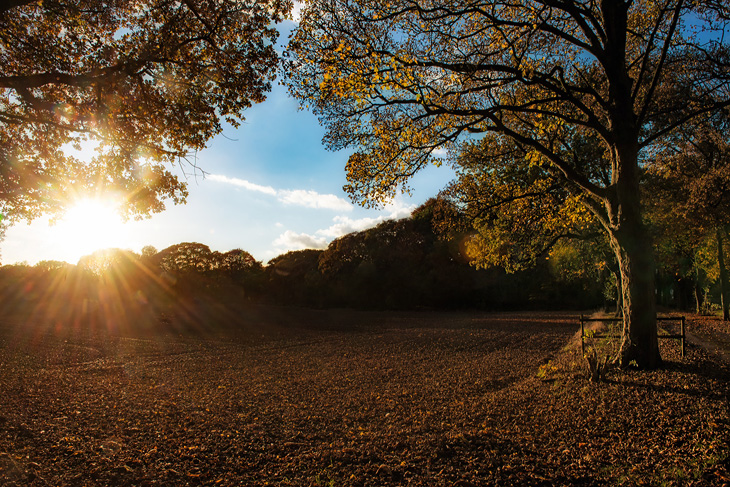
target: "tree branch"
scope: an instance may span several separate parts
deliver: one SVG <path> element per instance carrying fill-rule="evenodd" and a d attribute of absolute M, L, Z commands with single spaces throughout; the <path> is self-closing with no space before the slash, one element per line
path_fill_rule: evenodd
<path fill-rule="evenodd" d="M 664 42 L 659 60 L 655 69 L 654 75 L 642 105 L 641 110 L 637 119 L 639 125 L 643 125 L 650 105 L 663 71 L 665 62 L 671 45 L 672 39 L 679 21 L 683 1 L 679 0 L 676 5 L 672 21 Z M 633 99 L 637 95 L 638 87 L 640 82 L 640 78 L 637 82 L 635 91 L 632 97 Z M 648 52 L 643 55 L 647 58 L 649 57 Z M 661 16 L 657 21 L 658 25 L 661 21 Z"/>

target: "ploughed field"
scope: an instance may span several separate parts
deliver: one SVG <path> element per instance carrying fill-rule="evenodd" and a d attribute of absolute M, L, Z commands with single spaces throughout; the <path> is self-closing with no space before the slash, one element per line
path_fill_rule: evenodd
<path fill-rule="evenodd" d="M 344 486 L 600 485 L 613 484 L 723 485 L 729 483 L 728 462 L 730 372 L 726 365 L 698 347 L 690 346 L 686 357 L 680 359 L 675 342 L 661 343 L 668 366 L 663 371 L 613 373 L 606 384 L 589 383 L 576 340 L 577 315 L 568 313 L 392 313 L 259 308 L 240 313 L 237 324 L 209 329 L 202 323 L 179 330 L 172 321 L 124 329 L 0 322 L 0 485 L 37 486 L 147 485 Z"/>

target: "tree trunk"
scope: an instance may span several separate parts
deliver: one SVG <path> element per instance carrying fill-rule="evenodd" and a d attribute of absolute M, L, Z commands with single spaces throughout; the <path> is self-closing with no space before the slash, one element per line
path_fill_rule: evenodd
<path fill-rule="evenodd" d="M 728 296 L 730 289 L 728 285 L 728 276 L 724 261 L 724 249 L 722 232 L 719 227 L 716 232 L 717 243 L 718 261 L 720 277 L 720 286 L 721 302 L 724 321 L 730 321 L 730 303 Z"/>
<path fill-rule="evenodd" d="M 625 231 L 623 235 L 616 236 L 612 235 L 612 244 L 616 252 L 621 272 L 621 288 L 623 304 L 622 310 L 623 322 L 623 335 L 620 353 L 620 365 L 624 367 L 635 366 L 642 369 L 654 369 L 662 365 L 658 347 L 656 318 L 654 266 L 651 245 L 640 234 L 636 235 Z"/>
<path fill-rule="evenodd" d="M 696 312 L 699 316 L 703 311 L 704 299 L 702 283 L 702 277 L 697 255 L 693 256 L 693 266 L 695 270 L 694 289 L 696 308 Z"/>
<path fill-rule="evenodd" d="M 616 145 L 616 151 L 614 156 L 613 193 L 606 203 L 611 224 L 608 229 L 611 245 L 615 253 L 621 276 L 623 310 L 623 328 L 620 352 L 620 366 L 625 367 L 637 367 L 641 369 L 656 369 L 662 364 L 659 352 L 657 335 L 655 269 L 651 239 L 643 221 L 639 187 L 640 173 L 638 162 L 638 144 L 634 143 L 633 132 L 629 131 L 619 138 L 625 142 Z"/>
<path fill-rule="evenodd" d="M 694 293 L 695 293 L 696 311 L 697 315 L 702 313 L 703 298 L 702 294 L 702 290 L 700 286 L 699 280 L 698 279 L 695 283 Z"/>
<path fill-rule="evenodd" d="M 644 369 L 652 369 L 661 366 L 658 344 L 656 319 L 655 270 L 652 245 L 643 221 L 640 197 L 641 170 L 639 164 L 639 140 L 641 129 L 635 109 L 634 80 L 628 71 L 626 46 L 627 42 L 629 2 L 620 2 L 613 0 L 601 0 L 600 5 L 606 40 L 599 60 L 606 74 L 608 85 L 607 109 L 610 120 L 611 182 L 603 199 L 608 218 L 605 223 L 619 267 L 622 281 L 623 315 L 623 337 L 620 352 L 620 363 L 622 367 L 634 366 Z"/>

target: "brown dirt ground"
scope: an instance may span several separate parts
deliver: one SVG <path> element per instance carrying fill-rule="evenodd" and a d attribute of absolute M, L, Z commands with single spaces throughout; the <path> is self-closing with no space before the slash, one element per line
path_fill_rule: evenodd
<path fill-rule="evenodd" d="M 184 334 L 166 319 L 158 328 L 125 332 L 10 322 L 0 322 L 0 486 L 146 486 L 163 485 L 330 486 L 633 485 L 730 485 L 728 452 L 730 433 L 730 367 L 716 356 L 691 343 L 683 359 L 674 340 L 661 342 L 666 368 L 655 372 L 613 372 L 604 384 L 587 381 L 576 335 L 578 324 L 576 313 L 400 313 L 302 310 L 260 307 L 241 314 L 237 325 L 222 329 L 186 326 Z M 689 325 L 696 335 L 720 340 L 729 337 L 725 324 L 694 316 Z"/>

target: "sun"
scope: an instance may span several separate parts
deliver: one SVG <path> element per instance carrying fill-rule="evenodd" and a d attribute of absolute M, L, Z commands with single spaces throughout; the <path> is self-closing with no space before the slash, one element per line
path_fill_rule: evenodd
<path fill-rule="evenodd" d="M 99 198 L 84 198 L 77 201 L 67 210 L 62 218 L 57 222 L 53 231 L 55 243 L 61 252 L 64 260 L 75 264 L 81 257 L 100 249 L 116 247 L 120 246 L 126 239 L 125 225 L 118 211 L 117 206 L 111 201 Z"/>

